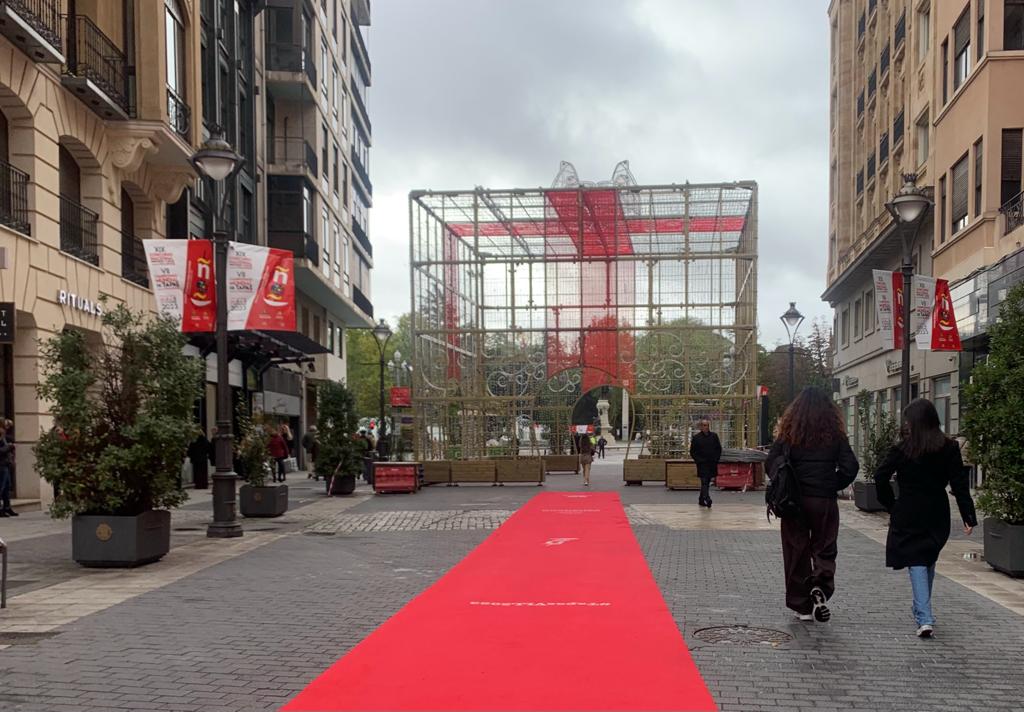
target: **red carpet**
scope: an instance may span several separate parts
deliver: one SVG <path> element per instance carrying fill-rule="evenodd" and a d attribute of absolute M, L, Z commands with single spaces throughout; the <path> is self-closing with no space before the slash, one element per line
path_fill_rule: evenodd
<path fill-rule="evenodd" d="M 283 709 L 288 712 L 325 712 L 356 710 L 679 710 L 706 711 L 717 710 L 650 572 L 616 493 L 546 493 L 537 495 L 437 583 L 417 597 L 320 676 Z"/>

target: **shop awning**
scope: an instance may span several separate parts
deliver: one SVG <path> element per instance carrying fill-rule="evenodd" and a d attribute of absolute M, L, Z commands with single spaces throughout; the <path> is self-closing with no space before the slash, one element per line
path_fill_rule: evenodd
<path fill-rule="evenodd" d="M 303 363 L 311 361 L 315 355 L 328 353 L 329 349 L 301 333 L 288 331 L 240 331 L 229 333 L 229 358 L 238 360 L 247 366 L 265 366 L 289 363 Z M 213 333 L 199 333 L 190 335 L 189 343 L 199 349 L 203 356 L 216 351 L 216 341 Z"/>

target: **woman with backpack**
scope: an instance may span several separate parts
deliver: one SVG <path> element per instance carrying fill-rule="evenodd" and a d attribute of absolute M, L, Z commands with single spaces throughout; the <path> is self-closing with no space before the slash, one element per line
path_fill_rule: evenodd
<path fill-rule="evenodd" d="M 805 388 L 788 407 L 780 420 L 777 438 L 770 451 L 765 465 L 771 479 L 785 478 L 792 487 L 795 510 L 781 517 L 781 537 L 784 563 L 787 607 L 796 612 L 799 620 L 825 622 L 832 616 L 827 602 L 834 595 L 839 518 L 837 493 L 853 483 L 860 465 L 850 446 L 840 411 L 830 396 L 823 389 Z"/>
<path fill-rule="evenodd" d="M 956 499 L 965 534 L 969 535 L 977 524 L 975 508 L 969 489 L 969 477 L 964 468 L 959 444 L 944 434 L 934 404 L 923 398 L 911 402 L 903 412 L 902 441 L 893 447 L 874 474 L 878 500 L 891 513 L 886 546 L 886 565 L 894 569 L 908 568 L 913 598 L 912 608 L 919 638 L 933 637 L 935 619 L 931 607 L 931 597 L 936 561 L 950 534 L 951 514 L 946 487 L 950 487 Z M 889 480 L 895 472 L 899 487 L 899 499 L 895 497 Z"/>

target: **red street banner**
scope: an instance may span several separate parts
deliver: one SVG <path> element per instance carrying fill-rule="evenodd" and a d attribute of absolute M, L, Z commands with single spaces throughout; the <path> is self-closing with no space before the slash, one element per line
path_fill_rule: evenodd
<path fill-rule="evenodd" d="M 392 407 L 411 407 L 411 389 L 408 387 L 392 387 L 390 391 L 390 403 Z"/>
<path fill-rule="evenodd" d="M 211 332 L 215 330 L 216 318 L 216 307 L 212 244 L 210 240 L 148 239 L 143 242 L 158 313 L 176 320 L 183 332 Z"/>
<path fill-rule="evenodd" d="M 959 351 L 961 346 L 947 280 L 915 274 L 912 281 L 911 292 L 908 296 L 911 300 L 911 331 L 915 335 L 918 350 Z M 903 345 L 903 275 L 899 272 L 875 270 L 873 274 L 874 281 L 876 313 L 884 348 L 899 350 Z"/>
<path fill-rule="evenodd" d="M 592 434 L 596 431 L 593 425 L 572 425 L 569 432 L 577 434 Z"/>
<path fill-rule="evenodd" d="M 188 240 L 185 285 L 185 298 L 182 316 L 182 332 L 213 332 L 216 328 L 216 296 L 212 242 L 208 240 Z"/>
<path fill-rule="evenodd" d="M 228 253 L 228 330 L 271 330 L 294 331 L 296 324 L 294 264 L 294 257 L 291 251 L 241 243 L 230 242 Z"/>
<path fill-rule="evenodd" d="M 917 334 L 918 349 L 940 351 L 961 351 L 961 343 L 952 304 L 948 281 L 941 279 L 936 279 L 934 287 L 930 318 L 925 320 Z"/>

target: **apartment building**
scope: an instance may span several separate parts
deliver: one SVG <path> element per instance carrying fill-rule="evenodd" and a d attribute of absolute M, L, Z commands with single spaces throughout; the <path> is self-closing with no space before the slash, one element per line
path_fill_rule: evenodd
<path fill-rule="evenodd" d="M 915 173 L 918 186 L 926 189 L 936 202 L 910 240 L 915 272 L 948 279 L 959 303 L 958 314 L 962 329 L 970 322 L 981 336 L 987 312 L 978 320 L 977 302 L 988 281 L 979 276 L 996 267 L 1000 279 L 1014 272 L 1024 232 L 1021 217 L 1021 132 L 1024 116 L 1024 0 L 833 0 L 828 10 L 831 43 L 830 88 L 829 242 L 826 290 L 822 297 L 835 309 L 835 355 L 836 394 L 855 438 L 856 394 L 867 389 L 877 411 L 899 413 L 900 353 L 883 350 L 874 313 L 872 269 L 899 270 L 903 236 L 885 206 L 903 184 L 903 174 Z M 966 342 L 964 359 L 959 354 L 911 350 L 912 395 L 932 398 L 949 433 L 959 432 L 959 382 L 969 376 L 972 344 L 983 349 L 984 339 Z"/>

